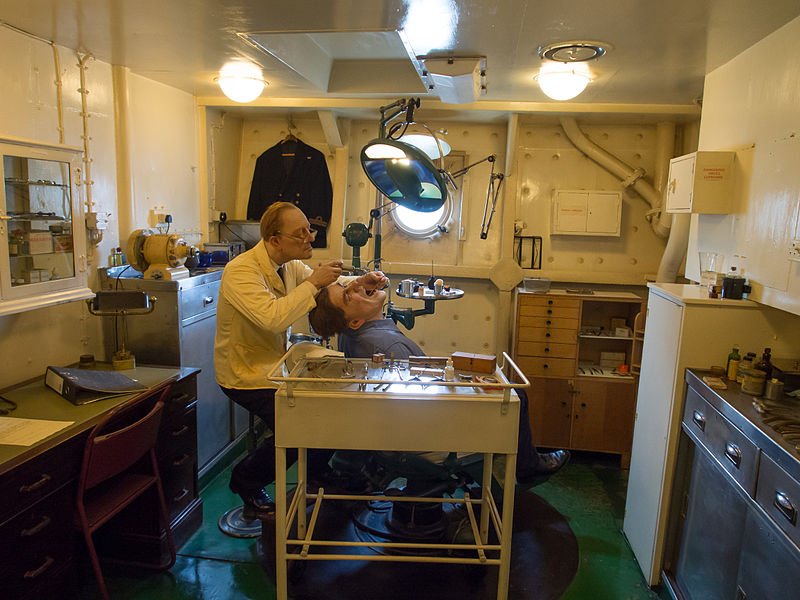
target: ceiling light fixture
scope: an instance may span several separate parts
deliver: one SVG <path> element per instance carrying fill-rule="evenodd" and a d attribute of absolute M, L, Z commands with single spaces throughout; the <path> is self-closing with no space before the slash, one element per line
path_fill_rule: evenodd
<path fill-rule="evenodd" d="M 535 77 L 544 93 L 550 98 L 561 101 L 573 98 L 581 93 L 592 79 L 592 74 L 585 62 L 602 57 L 614 47 L 602 42 L 580 40 L 555 43 L 539 48 L 539 56 L 546 61 L 542 66 L 539 73 Z"/>
<path fill-rule="evenodd" d="M 256 99 L 262 92 L 267 82 L 262 77 L 261 69 L 257 65 L 250 63 L 237 61 L 228 63 L 220 70 L 219 76 L 216 80 L 224 94 L 233 101 L 241 103 L 249 103 Z"/>

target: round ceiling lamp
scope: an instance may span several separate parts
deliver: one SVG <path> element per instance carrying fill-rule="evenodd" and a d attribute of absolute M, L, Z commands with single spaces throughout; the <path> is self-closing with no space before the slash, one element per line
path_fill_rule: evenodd
<path fill-rule="evenodd" d="M 402 136 L 397 140 L 422 150 L 431 160 L 436 160 L 449 154 L 451 150 L 450 145 L 443 139 L 437 136 L 418 133 L 410 133 Z"/>
<path fill-rule="evenodd" d="M 573 65 L 562 63 L 545 63 L 535 78 L 543 92 L 552 99 L 562 101 L 571 99 L 579 95 L 587 86 L 591 78 L 587 68 L 581 69 L 575 68 L 583 65 Z"/>
<path fill-rule="evenodd" d="M 220 71 L 217 81 L 223 93 L 233 101 L 241 103 L 249 103 L 256 99 L 262 92 L 266 84 L 262 76 L 261 69 L 255 64 L 237 61 L 226 64 Z"/>
<path fill-rule="evenodd" d="M 538 82 L 543 92 L 550 98 L 561 101 L 573 98 L 581 93 L 592 79 L 591 72 L 585 62 L 600 58 L 613 49 L 612 45 L 603 42 L 580 40 L 549 44 L 538 49 L 539 56 L 546 61 L 542 66 L 539 73 L 535 78 Z"/>

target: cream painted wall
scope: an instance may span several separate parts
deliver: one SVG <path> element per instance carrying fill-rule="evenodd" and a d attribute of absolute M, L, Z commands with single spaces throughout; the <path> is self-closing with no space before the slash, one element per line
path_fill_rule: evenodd
<path fill-rule="evenodd" d="M 188 94 L 130 74 L 128 78 L 131 165 L 135 206 L 135 224 L 147 227 L 148 209 L 157 202 L 173 215 L 175 229 L 198 232 L 206 213 L 199 210 L 197 165 L 198 147 L 194 97 Z M 48 364 L 63 365 L 76 362 L 82 353 L 91 353 L 103 358 L 103 346 L 99 319 L 90 315 L 82 301 L 0 317 L 0 388 L 41 375 Z M 3 90 L 3 109 L 0 113 L 0 135 L 54 143 L 59 143 L 56 75 L 52 45 L 0 26 L 0 85 Z M 86 80 L 88 111 L 89 157 L 91 161 L 92 198 L 94 211 L 111 212 L 111 223 L 99 247 L 89 253 L 90 286 L 97 290 L 96 267 L 107 265 L 110 250 L 120 244 L 116 223 L 118 218 L 114 102 L 111 65 L 90 59 L 87 63 Z M 63 96 L 64 144 L 83 146 L 79 71 L 75 54 L 71 49 L 57 47 Z"/>
<path fill-rule="evenodd" d="M 713 251 L 726 255 L 725 270 L 733 264 L 743 270 L 753 286 L 752 299 L 800 315 L 800 263 L 788 260 L 787 252 L 793 239 L 800 238 L 797 223 L 800 205 L 800 64 L 795 58 L 800 51 L 800 18 L 796 18 L 706 77 L 699 145 L 700 150 L 735 150 L 738 177 L 734 214 L 727 215 L 698 215 L 693 217 L 688 253 L 687 275 L 697 281 L 699 277 L 698 251 Z"/>
<path fill-rule="evenodd" d="M 128 77 L 130 114 L 129 119 L 133 214 L 135 227 L 139 228 L 156 225 L 152 215 L 154 208 L 162 206 L 174 218 L 170 231 L 182 233 L 188 244 L 201 244 L 202 221 L 206 219 L 206 207 L 199 204 L 199 167 L 196 104 L 192 95 L 131 73 Z"/>
<path fill-rule="evenodd" d="M 645 216 L 650 207 L 637 193 L 624 189 L 617 178 L 575 148 L 558 125 L 538 125 L 534 123 L 521 123 L 517 159 L 518 188 L 516 202 L 516 218 L 524 223 L 523 235 L 543 236 L 542 271 L 527 270 L 526 275 L 549 277 L 555 281 L 595 282 L 644 285 L 647 279 L 654 279 L 666 243 L 653 233 Z M 554 191 L 560 189 L 623 191 L 621 237 L 601 237 L 552 235 L 552 202 Z M 655 170 L 656 130 L 655 125 L 585 124 L 578 121 L 579 126 L 589 139 L 633 168 L 642 168 L 646 173 L 646 179 L 652 183 Z"/>

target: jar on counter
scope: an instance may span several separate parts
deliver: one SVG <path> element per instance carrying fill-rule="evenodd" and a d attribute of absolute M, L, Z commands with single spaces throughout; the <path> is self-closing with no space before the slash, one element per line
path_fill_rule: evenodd
<path fill-rule="evenodd" d="M 764 392 L 766 379 L 766 375 L 763 371 L 756 369 L 747 369 L 744 373 L 744 379 L 742 385 L 742 392 L 754 396 L 762 396 Z"/>
<path fill-rule="evenodd" d="M 744 380 L 744 374 L 747 369 L 752 369 L 755 361 L 756 357 L 755 353 L 749 352 L 745 356 L 740 362 L 737 371 L 736 381 L 740 384 L 742 384 Z"/>

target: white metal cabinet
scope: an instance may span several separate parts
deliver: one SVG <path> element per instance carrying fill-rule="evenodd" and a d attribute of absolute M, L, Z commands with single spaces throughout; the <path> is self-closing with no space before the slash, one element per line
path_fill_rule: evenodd
<path fill-rule="evenodd" d="M 620 236 L 620 230 L 622 203 L 621 193 L 612 191 L 556 190 L 553 200 L 553 209 L 551 233 L 556 235 Z"/>
<path fill-rule="evenodd" d="M 631 461 L 623 530 L 649 585 L 659 582 L 663 555 L 667 518 L 684 403 L 684 374 L 686 368 L 707 368 L 712 365 L 722 365 L 734 343 L 746 350 L 758 351 L 766 346 L 772 347 L 775 356 L 792 356 L 797 353 L 794 341 L 800 333 L 800 317 L 746 300 L 708 299 L 706 287 L 675 284 L 649 284 L 650 289 L 634 429 Z"/>
<path fill-rule="evenodd" d="M 87 285 L 85 237 L 82 208 L 77 186 L 80 149 L 67 146 L 42 144 L 0 138 L 1 170 L 4 184 L 0 204 L 0 315 L 15 313 L 69 301 L 92 297 Z"/>
<path fill-rule="evenodd" d="M 721 214 L 730 213 L 732 204 L 734 152 L 720 151 L 699 151 L 671 159 L 666 194 L 666 213 L 704 213 Z"/>

